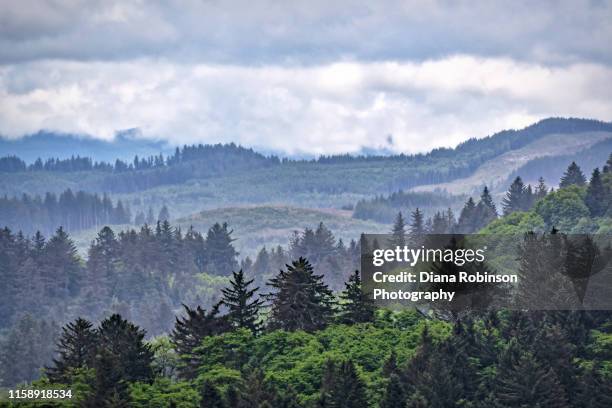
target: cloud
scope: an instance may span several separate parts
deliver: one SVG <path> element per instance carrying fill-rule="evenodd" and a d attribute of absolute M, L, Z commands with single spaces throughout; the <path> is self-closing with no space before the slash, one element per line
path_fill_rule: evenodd
<path fill-rule="evenodd" d="M 407 152 L 423 152 L 435 147 L 454 145 L 470 137 L 483 136 L 505 128 L 520 128 L 546 116 L 578 116 L 611 120 L 612 111 L 612 69 L 604 64 L 579 62 L 553 67 L 511 59 L 456 55 L 422 62 L 389 61 L 328 63 L 306 66 L 290 66 L 279 64 L 248 66 L 233 64 L 185 63 L 147 58 L 125 61 L 91 62 L 65 61 L 35 61 L 0 67 L 0 133 L 13 138 L 42 129 L 91 135 L 109 139 L 119 130 L 138 128 L 143 137 L 165 139 L 174 144 L 232 141 L 259 148 L 276 150 L 290 154 L 356 152 L 364 148 L 385 149 Z"/>
<path fill-rule="evenodd" d="M 42 59 L 101 60 L 130 60 L 136 58 L 159 57 L 186 62 L 238 64 L 280 64 L 315 65 L 346 60 L 374 61 L 439 59 L 454 54 L 502 57 L 552 64 L 581 61 L 612 62 L 609 45 L 612 41 L 612 4 L 608 1 L 575 0 L 553 1 L 444 1 L 420 0 L 375 2 L 360 0 L 303 0 L 283 2 L 272 0 L 246 1 L 189 0 L 175 1 L 103 0 L 78 1 L 66 0 L 0 1 L 0 64 Z"/>

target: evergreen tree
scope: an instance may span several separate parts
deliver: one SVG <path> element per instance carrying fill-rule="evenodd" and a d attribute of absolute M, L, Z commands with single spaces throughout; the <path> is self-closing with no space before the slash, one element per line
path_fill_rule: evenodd
<path fill-rule="evenodd" d="M 511 185 L 505 197 L 502 201 L 503 211 L 504 215 L 508 215 L 516 211 L 522 211 L 526 210 L 525 205 L 525 195 L 526 189 L 522 180 L 520 177 L 516 177 L 516 178 Z"/>
<path fill-rule="evenodd" d="M 484 227 L 497 218 L 497 210 L 494 202 L 491 196 L 487 187 L 485 186 L 481 195 L 481 198 L 474 212 L 473 231 L 477 231 Z"/>
<path fill-rule="evenodd" d="M 322 399 L 324 399 L 324 404 L 319 401 L 319 406 L 323 406 L 333 408 L 361 408 L 369 406 L 365 390 L 365 383 L 360 378 L 352 361 L 349 360 L 342 363 L 338 368 L 333 364 L 327 364 L 324 376 L 324 384 L 326 388 L 322 393 Z M 332 378 L 331 385 L 325 382 Z"/>
<path fill-rule="evenodd" d="M 456 229 L 457 229 L 457 233 L 465 234 L 474 232 L 476 228 L 476 224 L 477 210 L 476 205 L 473 199 L 469 197 L 464 206 L 460 214 Z"/>
<path fill-rule="evenodd" d="M 574 162 L 572 162 L 562 177 L 559 186 L 560 188 L 567 187 L 571 185 L 575 185 L 582 186 L 586 184 L 586 179 L 579 166 Z"/>
<path fill-rule="evenodd" d="M 332 307 L 333 301 L 333 296 L 331 291 L 323 281 L 323 276 L 314 274 L 312 266 L 305 258 L 300 258 L 291 265 L 286 265 L 287 271 L 281 270 L 277 276 L 269 281 L 269 286 L 275 291 L 266 296 L 270 302 L 271 309 L 269 319 L 269 325 L 270 329 L 299 330 L 312 331 L 324 328 L 331 320 L 333 313 Z"/>
<path fill-rule="evenodd" d="M 523 407 L 560 408 L 569 407 L 564 389 L 560 384 L 555 373 L 551 368 L 547 370 L 540 365 L 529 352 L 516 352 L 510 349 L 503 358 L 499 368 L 496 388 L 494 393 L 496 400 L 504 406 Z"/>
<path fill-rule="evenodd" d="M 264 301 L 260 299 L 252 299 L 259 288 L 250 289 L 249 286 L 253 283 L 253 279 L 249 280 L 245 280 L 242 268 L 238 273 L 233 272 L 233 279 L 230 280 L 230 287 L 222 290 L 223 295 L 221 303 L 226 306 L 229 310 L 227 318 L 232 325 L 237 328 L 245 328 L 250 330 L 254 333 L 258 332 L 259 323 L 257 322 L 260 308 Z"/>
<path fill-rule="evenodd" d="M 419 246 L 423 241 L 426 232 L 424 222 L 424 218 L 422 212 L 418 208 L 411 214 L 410 237 L 410 241 L 413 246 Z"/>
<path fill-rule="evenodd" d="M 66 298 L 77 294 L 82 276 L 82 269 L 75 245 L 63 228 L 59 227 L 54 236 L 48 242 L 45 246 L 45 255 L 46 261 L 41 271 L 42 279 L 46 289 L 46 295 L 52 297 Z"/>
<path fill-rule="evenodd" d="M 47 374 L 52 383 L 69 383 L 74 370 L 85 367 L 92 367 L 93 360 L 96 346 L 96 333 L 91 322 L 81 318 L 77 318 L 74 322 L 71 322 L 62 328 L 62 333 L 57 344 L 57 348 L 58 358 L 53 360 L 53 366 L 46 369 Z"/>
<path fill-rule="evenodd" d="M 236 239 L 231 238 L 232 231 L 228 229 L 227 223 L 220 224 L 216 222 L 208 231 L 205 242 L 206 256 L 206 272 L 216 275 L 226 276 L 232 271 L 237 269 L 238 265 L 236 258 L 238 254 L 231 243 Z"/>
<path fill-rule="evenodd" d="M 602 181 L 599 169 L 595 168 L 593 171 L 591 179 L 589 183 L 584 201 L 589 210 L 592 217 L 599 217 L 604 215 L 608 209 L 609 203 L 607 200 L 607 194 L 606 189 Z"/>
<path fill-rule="evenodd" d="M 181 360 L 181 364 L 179 370 L 182 377 L 190 379 L 195 377 L 199 362 L 199 358 L 195 351 L 205 337 L 220 334 L 230 330 L 231 326 L 227 319 L 223 316 L 219 316 L 219 304 L 217 304 L 208 313 L 199 306 L 194 310 L 183 304 L 186 313 L 186 317 L 176 317 L 175 326 L 170 336 L 175 349 Z"/>
<path fill-rule="evenodd" d="M 368 293 L 363 292 L 362 287 L 362 283 L 359 270 L 356 270 L 349 278 L 348 282 L 345 283 L 345 291 L 342 292 L 341 297 L 343 301 L 341 305 L 340 318 L 340 322 L 345 324 L 364 323 L 373 321 L 375 314 L 375 305 Z"/>
<path fill-rule="evenodd" d="M 394 247 L 397 246 L 403 247 L 406 243 L 406 239 L 405 224 L 401 211 L 400 211 L 397 216 L 395 220 L 391 234 L 392 234 L 390 245 Z"/>
<path fill-rule="evenodd" d="M 539 177 L 537 186 L 534 193 L 535 195 L 535 199 L 538 200 L 544 198 L 548 193 L 548 189 L 545 183 L 545 181 L 543 177 Z"/>

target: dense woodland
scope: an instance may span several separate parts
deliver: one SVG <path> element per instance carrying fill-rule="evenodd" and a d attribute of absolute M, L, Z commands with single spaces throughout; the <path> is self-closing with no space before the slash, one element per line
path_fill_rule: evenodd
<path fill-rule="evenodd" d="M 4 387 L 34 381 L 37 387 L 73 389 L 77 406 L 292 407 L 423 407 L 428 406 L 515 407 L 609 407 L 612 393 L 612 321 L 608 312 L 473 312 L 458 316 L 378 309 L 361 289 L 358 242 L 342 243 L 322 224 L 290 236 L 286 247 L 262 248 L 255 259 L 241 258 L 232 245 L 234 233 L 228 224 L 214 224 L 205 235 L 192 229 L 181 231 L 165 220 L 115 234 L 110 227 L 102 228 L 83 259 L 78 256 L 69 235 L 61 227 L 46 239 L 40 232 L 29 237 L 5 227 L 0 233 L 1 327 L 0 378 Z M 469 198 L 457 216 L 447 209 L 427 217 L 417 208 L 405 216 L 397 214 L 391 235 L 400 242 L 416 242 L 426 233 L 511 232 L 546 231 L 611 233 L 612 158 L 587 178 L 574 162 L 567 169 L 556 192 L 542 182 L 535 186 L 526 185 L 517 176 L 498 209 L 486 188 L 477 200 Z"/>
<path fill-rule="evenodd" d="M 4 197 L 0 198 L 0 225 L 8 227 L 15 230 L 19 229 L 26 234 L 33 234 L 37 231 L 49 235 L 53 233 L 59 225 L 70 231 L 77 231 L 90 228 L 95 228 L 110 224 L 130 224 L 132 217 L 129 206 L 124 204 L 118 199 L 115 205 L 107 195 L 92 194 L 82 191 L 73 192 L 69 189 L 60 194 L 48 193 L 43 197 L 24 194 L 18 198 L 12 198 Z"/>

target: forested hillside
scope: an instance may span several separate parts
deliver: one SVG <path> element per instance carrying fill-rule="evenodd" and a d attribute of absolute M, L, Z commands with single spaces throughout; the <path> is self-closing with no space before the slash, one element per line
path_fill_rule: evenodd
<path fill-rule="evenodd" d="M 206 233 L 177 229 L 167 221 L 116 234 L 105 226 L 89 247 L 87 259 L 79 258 L 69 236 L 61 229 L 46 240 L 40 233 L 30 238 L 6 229 L 0 233 L 2 286 L 1 380 L 5 386 L 34 380 L 37 387 L 70 389 L 76 398 L 64 404 L 111 406 L 129 403 L 133 406 L 247 406 L 300 407 L 323 406 L 372 407 L 469 405 L 473 406 L 608 407 L 612 381 L 610 367 L 610 314 L 606 312 L 515 312 L 511 311 L 469 312 L 457 315 L 377 309 L 362 290 L 358 264 L 360 250 L 357 241 L 342 242 L 322 223 L 289 236 L 286 246 L 261 249 L 255 258 L 239 258 L 232 243 L 239 233 L 226 224 L 214 224 Z M 498 209 L 486 187 L 478 199 L 468 198 L 460 213 L 437 212 L 428 220 L 419 209 L 405 216 L 398 214 L 390 233 L 408 243 L 428 233 L 523 233 L 531 230 L 609 234 L 612 207 L 612 156 L 588 177 L 574 162 L 568 165 L 556 191 L 543 184 L 528 186 L 517 176 Z M 61 353 L 50 359 L 53 342 Z M 44 365 L 44 378 L 35 381 Z"/>

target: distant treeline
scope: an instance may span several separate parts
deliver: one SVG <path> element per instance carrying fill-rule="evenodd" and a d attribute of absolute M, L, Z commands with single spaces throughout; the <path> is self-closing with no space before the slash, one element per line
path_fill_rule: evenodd
<path fill-rule="evenodd" d="M 48 193 L 43 197 L 37 195 L 33 196 L 25 194 L 20 197 L 9 198 L 5 196 L 0 198 L 0 225 L 20 230 L 27 234 L 32 234 L 39 230 L 45 234 L 51 234 L 58 226 L 62 226 L 68 230 L 75 231 L 111 224 L 123 224 L 130 223 L 131 217 L 129 206 L 125 205 L 119 199 L 115 205 L 107 195 L 101 196 L 81 191 L 75 193 L 68 188 L 58 196 L 52 193 Z"/>

